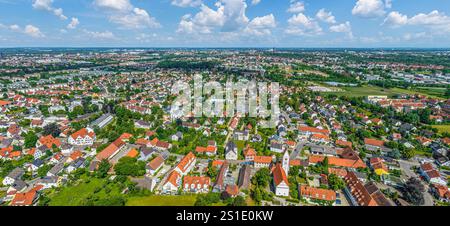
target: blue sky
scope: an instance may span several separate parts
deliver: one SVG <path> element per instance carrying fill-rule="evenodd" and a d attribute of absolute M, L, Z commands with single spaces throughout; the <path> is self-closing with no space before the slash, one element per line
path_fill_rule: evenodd
<path fill-rule="evenodd" d="M 34 47 L 39 46 L 52 47 L 90 47 L 94 46 L 127 47 L 435 47 L 450 47 L 450 0 L 444 0 L 0 0 L 0 47 Z"/>

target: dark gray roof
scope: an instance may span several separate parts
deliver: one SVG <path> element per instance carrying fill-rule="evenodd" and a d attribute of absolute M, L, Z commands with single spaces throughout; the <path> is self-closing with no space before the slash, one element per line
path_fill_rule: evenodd
<path fill-rule="evenodd" d="M 14 170 L 9 173 L 7 177 L 14 178 L 12 179 L 17 179 L 21 177 L 22 177 L 22 175 L 26 172 L 21 168 L 15 168 Z"/>
<path fill-rule="evenodd" d="M 39 167 L 44 164 L 44 161 L 40 159 L 35 159 L 37 160 L 34 160 L 32 164 L 35 166 Z"/>
<path fill-rule="evenodd" d="M 28 184 L 22 180 L 21 179 L 17 179 L 13 182 L 15 183 L 11 186 L 18 191 L 20 191 L 28 186 Z"/>

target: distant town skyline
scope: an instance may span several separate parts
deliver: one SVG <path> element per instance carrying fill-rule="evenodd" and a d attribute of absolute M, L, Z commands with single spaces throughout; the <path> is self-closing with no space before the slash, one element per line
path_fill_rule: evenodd
<path fill-rule="evenodd" d="M 450 1 L 434 0 L 341 0 L 337 1 L 321 0 L 155 0 L 148 1 L 128 0 L 81 0 L 73 1 L 51 0 L 0 0 L 0 47 L 207 47 L 213 47 L 314 48 L 391 48 L 395 47 L 416 48 L 450 48 Z"/>

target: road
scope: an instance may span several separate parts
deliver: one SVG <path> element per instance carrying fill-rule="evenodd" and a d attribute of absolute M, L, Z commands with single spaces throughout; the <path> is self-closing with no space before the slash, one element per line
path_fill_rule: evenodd
<path fill-rule="evenodd" d="M 398 160 L 399 163 L 402 171 L 403 171 L 405 176 L 406 176 L 405 181 L 412 177 L 417 177 L 420 176 L 416 174 L 416 173 L 410 168 L 414 166 L 416 167 L 420 167 L 420 163 L 414 161 Z M 424 192 L 423 191 L 424 201 L 424 206 L 433 206 L 434 204 L 434 199 L 432 195 L 428 192 L 429 188 L 429 186 L 421 180 L 421 183 L 424 184 L 425 188 L 426 188 Z"/>

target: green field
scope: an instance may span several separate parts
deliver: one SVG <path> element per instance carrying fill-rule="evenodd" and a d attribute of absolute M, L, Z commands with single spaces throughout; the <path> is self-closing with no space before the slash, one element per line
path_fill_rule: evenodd
<path fill-rule="evenodd" d="M 434 98 L 438 98 L 442 99 L 443 89 L 438 92 L 431 90 L 435 90 L 438 88 L 423 88 L 415 90 L 410 90 L 398 88 L 384 89 L 380 87 L 374 86 L 364 86 L 360 87 L 338 87 L 344 91 L 340 92 L 326 92 L 322 94 L 335 94 L 341 96 L 343 95 L 351 97 L 379 96 L 387 96 L 391 97 L 395 95 L 403 94 L 410 95 L 419 94 Z"/>
<path fill-rule="evenodd" d="M 77 185 L 62 188 L 61 191 L 50 194 L 49 197 L 51 200 L 49 203 L 50 206 L 82 206 L 86 199 L 95 195 L 96 197 L 105 198 L 109 195 L 120 195 L 119 188 L 113 184 L 107 185 L 106 184 L 105 180 L 91 178 L 89 183 L 85 183 L 84 181 Z M 107 192 L 110 188 L 110 190 L 107 194 Z M 108 187 L 108 189 L 105 188 Z"/>
<path fill-rule="evenodd" d="M 431 127 L 436 128 L 437 128 L 441 134 L 447 132 L 445 133 L 450 133 L 450 125 L 434 125 Z"/>
<path fill-rule="evenodd" d="M 193 206 L 196 200 L 196 195 L 191 195 L 169 196 L 165 196 L 153 195 L 155 196 L 139 197 L 133 197 L 129 199 L 128 200 L 126 204 L 128 206 Z"/>

